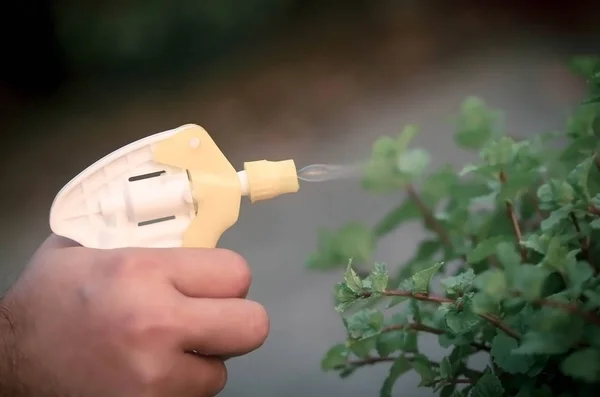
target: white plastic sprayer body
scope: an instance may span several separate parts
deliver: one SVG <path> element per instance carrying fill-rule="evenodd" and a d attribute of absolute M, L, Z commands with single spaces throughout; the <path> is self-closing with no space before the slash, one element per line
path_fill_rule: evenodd
<path fill-rule="evenodd" d="M 238 220 L 241 196 L 248 196 L 252 202 L 273 198 L 282 194 L 297 192 L 299 187 L 294 160 L 271 162 L 265 160 L 246 162 L 242 171 L 236 171 L 205 130 L 197 125 L 190 124 L 143 138 L 119 149 L 94 163 L 69 182 L 56 196 L 50 212 L 50 227 L 54 233 L 71 239 L 87 247 L 105 249 L 128 247 L 215 247 L 221 235 Z"/>

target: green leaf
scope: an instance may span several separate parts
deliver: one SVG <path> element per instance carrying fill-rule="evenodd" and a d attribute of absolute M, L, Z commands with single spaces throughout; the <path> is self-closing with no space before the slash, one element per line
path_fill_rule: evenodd
<path fill-rule="evenodd" d="M 421 384 L 425 385 L 434 380 L 436 375 L 434 369 L 433 371 L 432 365 L 428 358 L 422 355 L 415 355 L 412 362 L 412 368 L 420 375 L 421 379 Z"/>
<path fill-rule="evenodd" d="M 541 297 L 543 290 L 544 284 L 550 273 L 547 269 L 539 266 L 528 264 L 523 264 L 516 270 L 511 287 L 520 292 L 522 298 L 529 300 L 535 300 Z"/>
<path fill-rule="evenodd" d="M 600 103 L 600 95 L 596 95 L 596 96 L 589 98 L 581 103 L 585 104 L 591 104 Z"/>
<path fill-rule="evenodd" d="M 448 312 L 446 318 L 446 322 L 449 328 L 456 334 L 463 334 L 469 332 L 476 327 L 481 323 L 481 319 L 476 314 L 471 311 L 463 310 L 455 310 Z"/>
<path fill-rule="evenodd" d="M 488 372 L 481 376 L 476 383 L 473 388 L 470 397 L 503 397 L 505 391 L 500 380 L 497 376 L 492 373 Z"/>
<path fill-rule="evenodd" d="M 559 308 L 545 306 L 537 310 L 532 318 L 531 329 L 536 332 L 543 333 L 547 336 L 550 341 L 560 346 L 561 349 L 569 349 L 572 345 L 577 344 L 583 336 L 586 322 L 582 316 L 574 316 L 569 312 Z M 567 299 L 564 294 L 555 294 L 548 297 L 550 301 L 560 302 L 564 305 L 573 305 L 572 299 Z M 553 339 L 560 339 L 560 343 L 556 343 Z"/>
<path fill-rule="evenodd" d="M 560 366 L 563 373 L 568 376 L 585 382 L 592 383 L 600 381 L 600 351 L 593 348 L 586 348 L 574 352 L 562 361 L 561 366 Z"/>
<path fill-rule="evenodd" d="M 375 238 L 370 228 L 360 223 L 352 222 L 339 229 L 336 238 L 336 244 L 338 248 L 338 256 L 345 259 L 352 258 L 360 263 L 366 263 L 371 261 L 372 254 L 375 248 Z"/>
<path fill-rule="evenodd" d="M 541 231 L 546 233 L 551 230 L 558 226 L 562 222 L 566 220 L 569 216 L 571 211 L 571 206 L 561 207 L 556 210 L 552 211 L 547 218 L 546 218 L 540 223 L 540 227 Z"/>
<path fill-rule="evenodd" d="M 412 177 L 420 175 L 423 171 L 427 168 L 431 161 L 431 157 L 428 152 L 422 149 L 412 149 L 398 156 L 397 164 L 398 170 L 403 173 Z"/>
<path fill-rule="evenodd" d="M 502 136 L 489 142 L 484 146 L 480 154 L 485 163 L 493 167 L 503 167 L 511 164 L 517 151 L 517 146 L 515 141 L 510 137 L 506 136 Z"/>
<path fill-rule="evenodd" d="M 551 238 L 547 235 L 532 234 L 526 238 L 522 243 L 523 246 L 538 253 L 545 255 L 547 250 L 548 245 Z"/>
<path fill-rule="evenodd" d="M 445 288 L 446 293 L 453 295 L 462 294 L 470 289 L 475 279 L 475 274 L 473 269 L 469 268 L 469 269 L 455 276 L 444 279 L 441 281 L 441 285 Z"/>
<path fill-rule="evenodd" d="M 474 173 L 480 170 L 484 166 L 477 164 L 466 164 L 459 173 L 459 176 L 463 177 L 469 174 Z"/>
<path fill-rule="evenodd" d="M 414 138 L 418 133 L 419 129 L 417 125 L 411 124 L 406 125 L 402 131 L 396 139 L 395 144 L 395 148 L 398 153 L 402 153 L 407 150 L 408 147 Z"/>
<path fill-rule="evenodd" d="M 429 205 L 431 207 L 435 206 L 439 201 L 449 195 L 461 182 L 458 176 L 451 166 L 447 165 L 429 175 L 423 182 L 421 185 L 420 193 L 423 198 Z"/>
<path fill-rule="evenodd" d="M 407 372 L 413 367 L 406 357 L 401 356 L 396 359 L 391 367 L 387 376 L 384 381 L 382 386 L 380 390 L 380 397 L 392 397 L 393 388 L 396 382 L 401 376 Z"/>
<path fill-rule="evenodd" d="M 588 300 L 588 305 L 593 308 L 599 308 L 600 306 L 600 295 L 599 291 L 594 291 L 589 289 L 584 291 L 583 290 L 583 294 Z"/>
<path fill-rule="evenodd" d="M 512 350 L 518 347 L 518 343 L 516 340 L 502 332 L 499 332 L 492 341 L 491 352 L 492 357 L 495 363 L 506 372 L 510 374 L 526 374 L 535 363 L 535 359 L 533 356 L 523 355 L 513 355 Z"/>
<path fill-rule="evenodd" d="M 452 384 L 450 384 L 445 386 L 440 390 L 439 395 L 441 397 L 463 397 L 466 395 L 460 391 L 456 390 L 456 386 Z M 458 394 L 455 393 L 458 392 Z"/>
<path fill-rule="evenodd" d="M 366 163 L 363 171 L 364 173 L 362 183 L 362 187 L 367 190 L 376 193 L 384 193 L 394 191 L 407 183 L 407 178 L 398 171 L 396 163 L 398 154 L 397 141 L 389 137 L 381 137 L 373 145 L 371 158 Z"/>
<path fill-rule="evenodd" d="M 528 191 L 538 178 L 538 171 L 533 172 L 523 172 L 511 175 L 507 182 L 502 184 L 497 198 L 500 202 L 509 201 L 513 201 Z"/>
<path fill-rule="evenodd" d="M 589 227 L 596 230 L 600 229 L 600 218 L 598 218 L 589 223 Z"/>
<path fill-rule="evenodd" d="M 595 156 L 591 156 L 576 166 L 568 175 L 567 180 L 572 187 L 578 195 L 586 200 L 590 200 L 591 198 L 590 193 L 588 187 L 588 179 L 590 172 L 591 168 L 594 164 Z"/>
<path fill-rule="evenodd" d="M 421 219 L 421 213 L 413 200 L 406 200 L 405 202 L 387 214 L 380 222 L 375 225 L 373 233 L 378 238 L 388 234 L 393 231 L 405 222 L 416 219 Z"/>
<path fill-rule="evenodd" d="M 497 312 L 498 308 L 498 301 L 489 295 L 483 292 L 477 292 L 472 299 L 472 309 L 475 314 L 492 314 Z"/>
<path fill-rule="evenodd" d="M 454 376 L 455 372 L 455 370 L 452 365 L 449 358 L 448 357 L 444 357 L 440 362 L 440 376 L 444 379 L 448 379 Z"/>
<path fill-rule="evenodd" d="M 501 235 L 500 236 L 496 236 L 480 241 L 467 255 L 467 262 L 471 264 L 475 264 L 484 260 L 491 256 L 496 254 L 498 244 L 502 242 L 511 241 L 513 237 Z"/>
<path fill-rule="evenodd" d="M 340 266 L 340 264 L 337 260 L 337 249 L 335 240 L 336 236 L 330 230 L 320 229 L 318 232 L 318 246 L 317 251 L 310 255 L 307 265 L 312 269 L 328 269 Z"/>
<path fill-rule="evenodd" d="M 416 332 L 406 332 L 404 336 L 403 346 L 402 349 L 404 352 L 411 353 L 416 353 L 419 351 L 418 346 L 418 333 Z"/>
<path fill-rule="evenodd" d="M 555 355 L 562 354 L 568 351 L 571 346 L 571 342 L 567 340 L 560 335 L 544 332 L 532 331 L 524 334 L 521 343 L 518 347 L 512 350 L 512 353 L 516 355 L 524 355 L 528 356 L 533 355 Z"/>
<path fill-rule="evenodd" d="M 525 383 L 519 382 L 518 385 L 519 392 L 517 393 L 515 397 L 552 397 L 555 395 L 552 391 L 548 386 L 544 385 L 540 387 L 536 387 L 534 382 L 529 383 L 529 382 Z M 564 397 L 566 396 L 560 395 L 560 397 Z"/>
<path fill-rule="evenodd" d="M 576 56 L 571 58 L 568 64 L 571 70 L 575 73 L 582 76 L 582 77 L 589 78 L 597 72 L 600 67 L 600 57 L 594 56 L 580 55 L 582 56 Z"/>
<path fill-rule="evenodd" d="M 502 270 L 496 269 L 490 269 L 478 275 L 475 281 L 477 288 L 486 294 L 496 302 L 500 302 L 506 295 L 508 286 L 505 274 Z"/>
<path fill-rule="evenodd" d="M 443 261 L 428 268 L 418 272 L 413 275 L 410 279 L 409 287 L 411 292 L 415 294 L 425 294 L 429 293 L 429 289 L 432 278 L 437 274 L 443 265 Z"/>
<path fill-rule="evenodd" d="M 585 117 L 583 121 L 576 118 L 571 118 L 570 124 L 567 128 L 571 130 L 571 133 L 576 134 L 583 133 L 584 135 L 573 137 L 561 154 L 559 159 L 566 164 L 563 166 L 572 166 L 568 168 L 574 168 L 573 162 L 577 163 L 581 158 L 592 154 L 597 144 L 597 137 L 593 135 L 589 135 L 590 122 L 589 117 Z M 596 118 L 595 114 L 592 118 Z"/>
<path fill-rule="evenodd" d="M 378 353 L 381 357 L 387 357 L 393 353 L 403 348 L 405 339 L 405 332 L 399 330 L 397 331 L 390 331 L 381 333 L 377 338 L 376 345 L 376 349 Z"/>
<path fill-rule="evenodd" d="M 339 283 L 335 286 L 334 290 L 336 302 L 338 305 L 336 308 L 337 311 L 343 311 L 356 301 L 359 297 L 355 292 L 348 287 L 346 283 Z"/>
<path fill-rule="evenodd" d="M 364 339 L 378 335 L 382 330 L 384 322 L 384 316 L 380 311 L 373 309 L 363 309 L 354 314 L 347 319 L 347 328 L 349 335 L 352 339 Z"/>
<path fill-rule="evenodd" d="M 365 338 L 367 339 L 353 340 L 351 339 L 347 341 L 347 347 L 358 357 L 362 359 L 366 359 L 370 357 L 372 351 L 375 347 L 375 342 L 376 342 L 375 338 Z"/>
<path fill-rule="evenodd" d="M 480 149 L 490 139 L 494 132 L 494 126 L 498 118 L 498 113 L 488 108 L 482 99 L 475 97 L 469 97 L 461 104 L 461 113 L 458 121 L 457 130 L 454 136 L 455 143 L 460 147 L 469 150 Z"/>
<path fill-rule="evenodd" d="M 593 269 L 591 267 L 588 262 L 572 260 L 567 262 L 566 267 L 566 271 L 568 282 L 570 287 L 580 291 L 585 283 L 589 281 L 594 275 Z"/>
<path fill-rule="evenodd" d="M 382 263 L 375 263 L 373 267 L 372 271 L 370 275 L 371 285 L 371 289 L 375 292 L 384 292 L 387 288 L 389 277 L 388 271 L 386 265 Z"/>
<path fill-rule="evenodd" d="M 453 333 L 459 335 L 465 334 L 471 331 L 476 327 L 481 324 L 482 320 L 477 314 L 472 311 L 473 307 L 472 302 L 466 295 L 465 297 L 457 299 L 455 303 L 444 303 L 440 305 L 438 310 L 444 314 L 446 324 Z"/>
<path fill-rule="evenodd" d="M 388 136 L 384 136 L 379 138 L 373 143 L 372 150 L 372 156 L 376 158 L 383 158 L 393 156 L 396 154 L 397 149 L 396 140 Z"/>
<path fill-rule="evenodd" d="M 511 283 L 513 276 L 521 264 L 521 257 L 516 248 L 515 244 L 507 242 L 502 242 L 497 245 L 497 251 L 496 256 L 498 260 L 504 269 L 507 282 Z"/>
<path fill-rule="evenodd" d="M 559 237 L 556 237 L 551 239 L 548 245 L 546 254 L 543 261 L 543 265 L 562 274 L 564 274 L 567 266 L 571 263 L 576 261 L 576 255 L 580 250 L 571 251 L 564 245 Z"/>
<path fill-rule="evenodd" d="M 349 351 L 347 347 L 343 344 L 338 344 L 329 349 L 329 350 L 322 359 L 321 363 L 321 367 L 323 371 L 333 370 L 345 365 L 348 359 Z"/>
<path fill-rule="evenodd" d="M 362 291 L 363 287 L 362 281 L 356 272 L 352 267 L 352 261 L 349 261 L 344 275 L 344 281 L 346 285 L 352 292 L 359 293 Z"/>
<path fill-rule="evenodd" d="M 575 189 L 568 183 L 561 180 L 552 179 L 540 186 L 537 191 L 537 196 L 540 201 L 540 209 L 545 210 L 554 210 L 558 206 L 566 205 L 572 203 L 575 197 Z"/>
<path fill-rule="evenodd" d="M 585 341 L 589 343 L 589 345 L 596 348 L 600 348 L 600 333 L 597 332 L 597 326 L 593 324 L 589 324 L 584 327 L 584 335 Z"/>

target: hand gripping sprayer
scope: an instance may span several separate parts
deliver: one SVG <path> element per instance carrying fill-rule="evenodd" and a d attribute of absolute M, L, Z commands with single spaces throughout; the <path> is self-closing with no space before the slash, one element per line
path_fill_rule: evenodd
<path fill-rule="evenodd" d="M 191 247 L 214 248 L 225 231 L 237 222 L 242 196 L 248 196 L 251 202 L 273 198 L 282 194 L 298 192 L 299 186 L 297 171 L 293 160 L 271 162 L 265 160 L 246 162 L 243 171 L 237 172 L 206 131 L 200 126 L 189 124 L 175 129 L 155 134 L 129 144 L 97 161 L 69 182 L 56 196 L 50 212 L 50 227 L 55 234 L 71 239 L 88 248 L 107 249 L 130 247 L 166 248 L 171 247 Z"/>

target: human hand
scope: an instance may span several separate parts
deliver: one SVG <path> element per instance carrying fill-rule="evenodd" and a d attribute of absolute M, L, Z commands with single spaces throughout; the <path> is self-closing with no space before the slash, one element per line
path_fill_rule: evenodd
<path fill-rule="evenodd" d="M 8 360 L 0 369 L 1 380 L 12 397 L 28 396 L 143 397 L 192 397 L 214 396 L 224 388 L 227 376 L 224 358 L 243 355 L 260 347 L 268 335 L 269 321 L 264 308 L 257 303 L 246 299 L 251 280 L 250 271 L 244 259 L 230 251 L 218 249 L 142 249 L 92 250 L 53 235 L 42 245 L 21 277 L 1 302 L 9 319 L 1 333 Z"/>

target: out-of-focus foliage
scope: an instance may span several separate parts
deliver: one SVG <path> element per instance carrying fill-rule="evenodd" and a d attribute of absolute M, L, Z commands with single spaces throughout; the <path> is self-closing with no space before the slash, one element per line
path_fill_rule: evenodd
<path fill-rule="evenodd" d="M 498 113 L 475 96 L 464 101 L 455 128 L 455 143 L 462 148 L 479 152 L 480 160 L 456 173 L 449 166 L 425 175 L 429 160 L 428 152 L 410 145 L 417 128 L 409 125 L 397 138 L 382 137 L 375 142 L 365 172 L 364 187 L 375 194 L 405 190 L 407 199 L 375 225 L 352 223 L 337 231 L 321 231 L 318 250 L 310 258 L 311 268 L 328 269 L 346 265 L 351 257 L 362 265 L 370 264 L 379 239 L 414 219 L 421 219 L 429 234 L 398 274 L 390 273 L 387 266 L 376 262 L 363 277 L 349 263 L 342 282 L 335 286 L 335 299 L 347 333 L 345 341 L 332 347 L 323 358 L 322 368 L 346 377 L 367 364 L 390 363 L 389 372 L 380 389 L 380 397 L 404 394 L 393 385 L 405 372 L 414 371 L 422 378 L 420 384 L 446 397 L 590 397 L 600 391 L 600 102 L 600 57 L 578 57 L 573 62 L 573 68 L 588 80 L 589 94 L 568 120 L 563 134 L 540 134 L 524 140 L 514 139 L 497 126 Z M 445 357 L 436 362 L 421 352 L 418 339 L 422 333 L 437 335 L 440 346 L 450 349 Z M 472 354 L 487 354 L 488 364 L 482 371 L 470 368 Z M 553 139 L 562 137 L 566 147 L 552 144 Z M 375 309 L 382 300 L 388 303 L 384 310 Z"/>
<path fill-rule="evenodd" d="M 73 69 L 122 68 L 128 65 L 132 69 L 154 68 L 166 63 L 186 62 L 186 58 L 212 53 L 246 37 L 259 27 L 277 21 L 294 1 L 290 0 L 126 0 L 109 0 L 101 2 L 90 2 L 58 1 L 54 9 L 59 39 Z"/>

